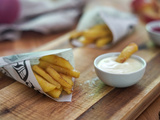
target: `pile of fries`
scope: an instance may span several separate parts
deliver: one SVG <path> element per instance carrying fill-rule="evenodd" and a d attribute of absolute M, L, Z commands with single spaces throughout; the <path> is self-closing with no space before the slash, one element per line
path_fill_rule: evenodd
<path fill-rule="evenodd" d="M 70 40 L 76 39 L 85 46 L 86 45 L 91 44 L 95 44 L 96 46 L 96 47 L 100 48 L 106 45 L 112 41 L 113 37 L 112 33 L 106 24 L 99 24 L 97 25 L 96 25 L 86 30 L 78 32 L 75 32 L 71 33 L 70 38 Z"/>
<path fill-rule="evenodd" d="M 74 84 L 72 80 L 72 77 L 77 78 L 80 76 L 80 72 L 76 71 L 70 63 L 65 59 L 56 55 L 47 55 L 49 56 L 44 56 L 40 58 L 40 62 L 38 65 L 34 65 L 33 64 L 32 69 L 34 73 L 35 77 L 37 80 L 43 91 L 49 95 L 54 98 L 59 98 L 63 90 L 70 94 L 72 93 L 72 89 Z"/>

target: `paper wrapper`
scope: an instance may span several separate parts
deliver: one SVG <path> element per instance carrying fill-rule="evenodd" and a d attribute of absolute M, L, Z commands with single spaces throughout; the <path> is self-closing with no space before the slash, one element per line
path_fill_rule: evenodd
<path fill-rule="evenodd" d="M 133 31 L 138 19 L 133 15 L 132 14 L 123 12 L 111 7 L 97 7 L 91 10 L 86 12 L 81 18 L 79 23 L 77 27 L 77 31 L 82 31 L 90 28 L 98 24 L 106 24 L 110 29 L 113 35 L 113 39 L 111 43 L 108 45 L 110 46 L 114 44 L 120 40 L 122 40 L 122 38 L 126 36 Z M 73 40 L 71 41 L 74 46 L 81 46 L 81 44 L 76 41 L 78 40 Z M 106 48 L 107 46 L 103 47 Z"/>
<path fill-rule="evenodd" d="M 28 53 L 20 54 L 9 56 L 0 57 L 0 71 L 6 75 L 25 85 L 34 89 L 57 101 L 62 102 L 70 102 L 72 98 L 72 94 L 68 94 L 64 92 L 62 92 L 62 95 L 57 99 L 51 97 L 43 91 L 36 79 L 31 68 L 31 65 L 35 65 L 39 63 L 39 58 L 41 58 L 43 56 L 54 54 L 58 56 L 62 57 L 70 62 L 70 63 L 74 68 L 74 62 L 72 50 L 73 49 L 69 48 L 67 49 L 63 49 L 47 51 L 39 52 Z"/>

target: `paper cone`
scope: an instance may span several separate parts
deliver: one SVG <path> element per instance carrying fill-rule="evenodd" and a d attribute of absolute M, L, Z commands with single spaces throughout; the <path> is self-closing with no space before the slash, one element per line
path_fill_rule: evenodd
<path fill-rule="evenodd" d="M 43 91 L 41 87 L 37 81 L 35 77 L 31 68 L 31 65 L 35 65 L 39 64 L 39 58 L 43 57 L 41 56 L 51 55 L 53 54 L 64 58 L 64 59 L 68 60 L 73 67 L 75 67 L 74 65 L 74 61 L 73 56 L 72 49 L 68 48 L 70 49 L 63 49 L 47 51 L 40 52 L 28 53 L 20 54 L 9 56 L 0 57 L 0 71 L 6 75 L 25 85 L 34 89 L 57 101 L 61 102 L 68 101 L 68 102 L 71 101 L 72 97 L 72 94 L 62 93 L 61 97 L 57 99 L 51 97 Z"/>
<path fill-rule="evenodd" d="M 127 35 L 133 31 L 135 26 L 137 23 L 137 18 L 133 15 L 129 13 L 122 12 L 114 8 L 110 7 L 97 7 L 91 10 L 86 12 L 81 18 L 79 23 L 78 24 L 77 31 L 83 31 L 92 27 L 98 24 L 106 24 L 110 29 L 113 35 L 113 39 L 110 45 L 110 46 L 114 44 L 120 40 L 122 40 L 123 37 Z M 80 44 L 75 41 L 77 40 L 73 40 L 71 41 L 74 46 L 81 46 Z"/>

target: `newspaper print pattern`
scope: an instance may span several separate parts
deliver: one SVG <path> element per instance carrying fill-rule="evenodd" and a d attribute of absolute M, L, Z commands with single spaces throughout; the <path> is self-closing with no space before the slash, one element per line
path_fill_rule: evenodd
<path fill-rule="evenodd" d="M 75 67 L 74 64 L 73 53 L 71 48 L 66 48 L 68 49 L 61 49 L 46 51 L 37 52 L 27 53 L 23 53 L 21 54 L 8 56 L 0 57 L 0 71 L 1 71 L 6 75 L 25 85 L 38 91 L 43 94 L 44 94 L 52 99 L 53 99 L 59 102 L 70 102 L 72 99 L 72 94 L 68 94 L 64 92 L 63 91 L 61 97 L 57 99 L 55 98 L 53 98 L 44 92 L 43 91 L 41 87 L 35 77 L 31 68 L 31 65 L 34 65 L 39 63 L 39 58 L 43 56 L 54 54 L 56 54 L 56 55 L 64 58 L 70 62 L 73 67 Z M 27 72 L 28 70 L 28 76 L 27 74 L 26 70 Z M 26 68 L 25 66 L 26 64 Z"/>
<path fill-rule="evenodd" d="M 28 70 L 30 65 L 29 61 L 24 60 L 24 61 L 13 63 L 6 66 L 0 68 L 0 72 L 1 71 L 6 75 L 9 77 L 10 77 L 20 82 L 20 83 L 24 84 L 29 87 L 34 89 L 35 90 L 39 91 L 39 92 L 43 93 L 39 86 L 38 82 L 36 82 L 35 81 L 38 81 L 36 80 L 33 80 L 33 77 L 30 73 L 29 75 L 29 70 Z M 6 59 L 5 62 L 8 61 L 6 62 L 10 63 L 10 60 L 8 59 Z M 33 81 L 34 81 L 34 84 L 33 82 Z M 30 68 L 31 70 L 31 67 Z"/>
<path fill-rule="evenodd" d="M 20 78 L 24 81 L 26 81 L 28 77 L 28 71 L 25 61 L 23 61 L 23 64 L 19 64 L 17 61 L 17 65 L 13 65 L 13 69 L 16 71 Z"/>

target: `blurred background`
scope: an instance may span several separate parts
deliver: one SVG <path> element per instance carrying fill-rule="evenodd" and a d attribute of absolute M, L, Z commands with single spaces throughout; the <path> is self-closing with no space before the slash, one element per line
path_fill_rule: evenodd
<path fill-rule="evenodd" d="M 151 21 L 160 19 L 159 8 L 159 0 L 123 0 L 123 2 L 116 0 L 109 1 L 103 0 L 44 0 L 0 0 L 0 54 L 1 56 L 14 54 L 31 51 L 65 34 L 75 29 L 79 21 L 82 16 L 86 11 L 91 10 L 97 6 L 103 6 L 108 7 L 110 6 L 119 10 L 131 13 L 137 16 L 139 20 L 143 25 Z"/>

